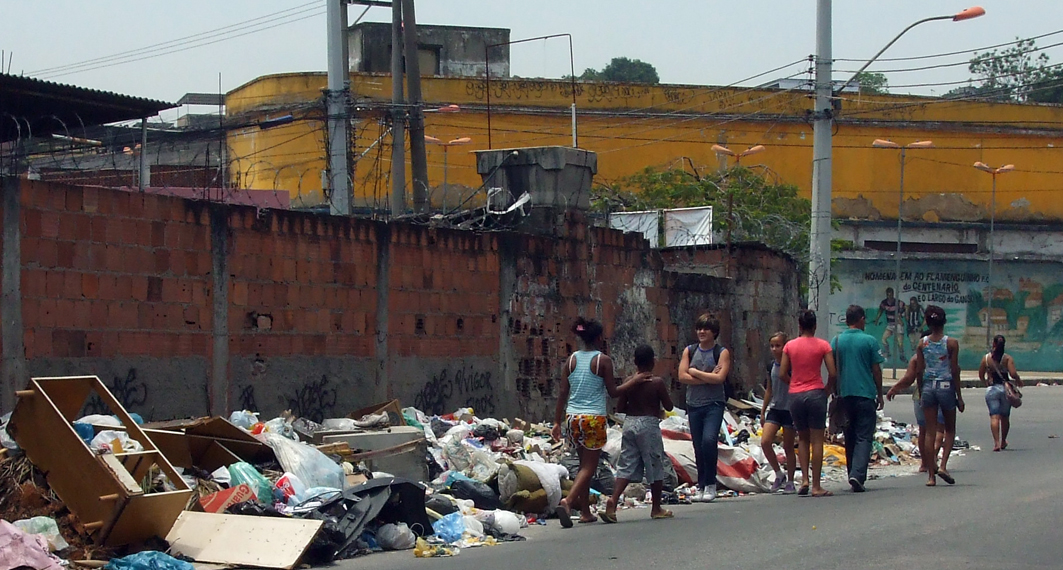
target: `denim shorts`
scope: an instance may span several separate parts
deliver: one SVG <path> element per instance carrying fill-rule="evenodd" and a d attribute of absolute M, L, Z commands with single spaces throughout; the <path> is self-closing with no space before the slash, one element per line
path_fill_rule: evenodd
<path fill-rule="evenodd" d="M 985 398 L 991 416 L 998 415 L 1005 417 L 1010 417 L 1011 406 L 1007 399 L 1004 384 L 995 384 L 987 388 Z"/>
<path fill-rule="evenodd" d="M 913 400 L 914 413 L 917 425 L 923 428 L 926 424 L 924 411 L 921 405 L 921 400 Z M 938 417 L 938 424 L 944 424 L 944 417 L 942 411 L 939 409 L 937 417 Z"/>
<path fill-rule="evenodd" d="M 920 404 L 923 408 L 932 407 L 937 407 L 943 411 L 947 411 L 956 410 L 957 404 L 956 393 L 950 382 L 939 382 L 937 383 L 928 383 L 923 386 Z"/>

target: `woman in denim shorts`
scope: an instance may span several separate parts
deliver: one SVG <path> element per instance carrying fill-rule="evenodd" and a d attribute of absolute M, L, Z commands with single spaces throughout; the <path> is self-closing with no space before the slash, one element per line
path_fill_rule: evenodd
<path fill-rule="evenodd" d="M 993 451 L 997 452 L 1007 448 L 1007 439 L 1010 429 L 1010 419 L 1011 405 L 1007 398 L 1005 384 L 1011 376 L 1019 387 L 1024 386 L 1016 370 L 1014 359 L 1009 355 L 1005 354 L 1005 337 L 998 335 L 993 340 L 993 346 L 992 351 L 983 357 L 979 370 L 979 376 L 981 380 L 987 387 L 985 398 L 991 419 L 990 425 L 994 443 Z"/>
<path fill-rule="evenodd" d="M 944 308 L 930 304 L 925 311 L 925 321 L 931 333 L 920 340 L 917 354 L 916 377 L 922 377 L 921 404 L 924 414 L 927 434 L 936 434 L 938 430 L 938 416 L 939 410 L 944 419 L 944 439 L 941 452 L 947 457 L 951 452 L 955 437 L 955 422 L 957 409 L 961 412 L 965 409 L 961 391 L 958 359 L 959 347 L 958 342 L 944 334 L 946 318 Z M 927 459 L 928 478 L 926 486 L 936 486 L 936 477 L 940 477 L 951 485 L 956 481 L 946 469 L 937 467 L 935 437 L 925 437 L 920 454 Z"/>

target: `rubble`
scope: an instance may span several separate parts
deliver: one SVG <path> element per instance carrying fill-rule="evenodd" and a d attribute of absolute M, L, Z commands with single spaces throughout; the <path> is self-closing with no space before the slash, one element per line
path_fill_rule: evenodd
<path fill-rule="evenodd" d="M 1 438 L 6 457 L 0 460 L 0 517 L 9 522 L 38 517 L 30 528 L 55 528 L 37 536 L 66 558 L 87 566 L 134 551 L 166 552 L 184 561 L 290 570 L 299 564 L 323 564 L 380 550 L 412 550 L 417 557 L 455 556 L 463 549 L 523 540 L 520 529 L 543 523 L 571 487 L 578 460 L 550 437 L 550 425 L 519 419 L 479 418 L 471 408 L 433 417 L 392 400 L 317 423 L 287 415 L 263 421 L 255 411 L 235 410 L 228 418 L 208 417 L 140 425 L 139 418 L 127 413 L 95 377 L 34 379 L 23 392 Z M 760 401 L 730 400 L 719 440 L 718 497 L 769 492 L 775 476 L 761 450 Z M 669 460 L 664 497 L 667 504 L 689 504 L 697 474 L 688 422 L 679 408 L 660 421 Z M 911 426 L 883 417 L 880 411 L 871 467 L 918 463 Z M 601 501 L 612 492 L 624 416 L 612 416 L 602 460 L 592 482 L 592 495 Z M 844 479 L 845 455 L 837 436 L 826 446 L 824 476 L 836 480 Z M 650 502 L 647 486 L 633 481 L 620 508 L 646 508 Z M 112 415 L 79 416 L 88 395 L 95 394 L 111 409 Z M 783 460 L 778 442 L 774 452 Z"/>

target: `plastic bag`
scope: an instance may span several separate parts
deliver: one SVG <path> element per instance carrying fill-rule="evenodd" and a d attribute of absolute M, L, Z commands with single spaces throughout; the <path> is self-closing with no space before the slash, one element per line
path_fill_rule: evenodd
<path fill-rule="evenodd" d="M 677 415 L 673 415 L 666 418 L 660 422 L 660 429 L 663 430 L 679 433 L 690 433 L 689 420 L 683 417 Z"/>
<path fill-rule="evenodd" d="M 290 505 L 297 505 L 306 499 L 306 486 L 296 475 L 289 473 L 284 473 L 280 479 L 274 484 L 274 488 L 279 492 L 283 501 Z"/>
<path fill-rule="evenodd" d="M 474 450 L 469 453 L 470 461 L 469 471 L 472 478 L 481 482 L 487 482 L 498 473 L 499 465 L 494 457 L 489 452 L 482 450 Z"/>
<path fill-rule="evenodd" d="M 465 530 L 465 520 L 463 515 L 459 511 L 445 516 L 432 524 L 433 529 L 436 536 L 448 544 L 460 541 Z"/>
<path fill-rule="evenodd" d="M 48 543 L 49 549 L 53 552 L 62 550 L 70 546 L 62 537 L 55 520 L 44 516 L 39 516 L 28 519 L 18 520 L 11 524 L 28 534 L 41 535 Z"/>
<path fill-rule="evenodd" d="M 87 415 L 75 421 L 75 423 L 80 423 L 101 426 L 119 427 L 123 424 L 116 416 L 97 414 L 93 415 Z"/>
<path fill-rule="evenodd" d="M 144 451 L 143 445 L 139 442 L 130 438 L 126 432 L 122 432 L 110 430 L 104 430 L 95 436 L 90 443 L 90 447 L 97 452 L 111 453 L 132 452 Z"/>
<path fill-rule="evenodd" d="M 143 551 L 121 558 L 113 559 L 104 567 L 108 570 L 195 570 L 191 563 L 180 560 L 161 552 L 155 551 Z"/>
<path fill-rule="evenodd" d="M 248 430 L 259 421 L 255 413 L 245 410 L 240 410 L 238 411 L 233 411 L 229 418 L 229 422 L 243 429 Z"/>
<path fill-rule="evenodd" d="M 19 448 L 16 442 L 11 438 L 7 432 L 7 427 L 10 421 L 11 413 L 9 412 L 0 417 L 0 447 L 12 451 L 18 450 Z"/>
<path fill-rule="evenodd" d="M 230 484 L 235 487 L 241 484 L 247 484 L 255 494 L 258 501 L 270 505 L 273 501 L 273 494 L 272 487 L 267 479 L 260 474 L 253 466 L 245 462 L 238 462 L 229 466 L 228 469 L 230 476 Z"/>
<path fill-rule="evenodd" d="M 472 500 L 477 508 L 488 510 L 493 510 L 503 507 L 498 495 L 486 484 L 476 481 L 457 480 L 451 486 L 451 493 L 455 498 Z"/>
<path fill-rule="evenodd" d="M 399 523 L 395 524 L 386 524 L 381 526 L 376 533 L 376 539 L 380 547 L 386 550 L 405 550 L 414 548 L 416 541 L 416 537 L 405 523 Z"/>
<path fill-rule="evenodd" d="M 275 433 L 266 433 L 266 443 L 273 449 L 278 461 L 286 472 L 294 474 L 308 487 L 326 487 L 344 490 L 346 480 L 342 467 L 320 451 L 308 445 L 293 441 Z"/>
<path fill-rule="evenodd" d="M 464 518 L 465 532 L 463 534 L 472 537 L 483 537 L 485 533 L 483 524 L 475 517 L 467 514 Z"/>
<path fill-rule="evenodd" d="M 464 439 L 470 435 L 471 431 L 467 425 L 462 424 L 451 428 L 441 440 L 442 448 L 442 455 L 447 464 L 448 468 L 454 471 L 465 471 L 469 466 L 471 461 L 469 448 L 463 444 Z"/>
<path fill-rule="evenodd" d="M 506 535 L 513 535 L 517 534 L 521 528 L 521 518 L 513 512 L 500 509 L 487 512 L 480 517 L 483 522 L 483 526 L 494 533 Z"/>
<path fill-rule="evenodd" d="M 279 417 L 270 420 L 264 424 L 264 431 L 282 436 L 287 439 L 295 441 L 300 441 L 291 423 L 283 418 Z"/>

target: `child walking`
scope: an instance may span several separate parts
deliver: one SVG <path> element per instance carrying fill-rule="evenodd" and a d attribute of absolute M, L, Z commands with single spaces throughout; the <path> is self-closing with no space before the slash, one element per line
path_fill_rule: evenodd
<path fill-rule="evenodd" d="M 795 434 L 789 408 L 789 386 L 780 375 L 780 370 L 784 347 L 788 339 L 787 334 L 781 331 L 773 334 L 769 341 L 770 350 L 774 359 L 769 369 L 769 376 L 766 387 L 762 411 L 763 427 L 761 445 L 764 454 L 775 473 L 775 480 L 771 488 L 772 493 L 794 494 L 795 490 L 794 480 L 796 467 L 796 455 L 794 449 Z M 773 447 L 779 428 L 783 429 L 783 438 L 786 463 L 786 472 L 784 473 Z"/>
<path fill-rule="evenodd" d="M 653 349 L 647 345 L 639 345 L 634 352 L 634 360 L 638 373 L 624 381 L 625 383 L 633 381 L 638 383 L 620 396 L 617 410 L 626 414 L 623 427 L 622 443 L 613 495 L 607 500 L 606 509 L 599 514 L 602 521 L 608 523 L 617 523 L 616 510 L 619 499 L 630 482 L 646 480 L 650 482 L 652 500 L 651 519 L 673 518 L 673 513 L 661 506 L 666 456 L 659 424 L 661 408 L 671 411 L 674 407 L 663 379 L 653 375 L 655 356 Z"/>

